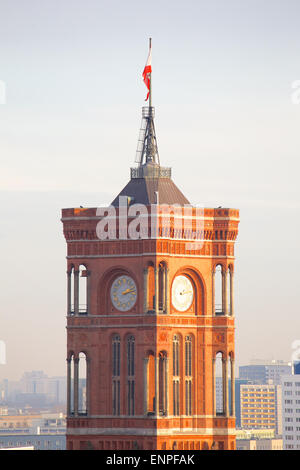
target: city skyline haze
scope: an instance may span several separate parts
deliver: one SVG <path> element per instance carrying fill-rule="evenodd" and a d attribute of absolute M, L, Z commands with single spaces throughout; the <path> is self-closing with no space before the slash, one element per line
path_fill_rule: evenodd
<path fill-rule="evenodd" d="M 146 90 L 142 75 L 148 52 L 148 40 L 152 37 L 153 103 L 156 112 L 155 123 L 161 165 L 171 167 L 174 182 L 192 203 L 210 207 L 227 207 L 240 209 L 240 225 L 235 250 L 236 367 L 257 358 L 291 360 L 300 340 L 300 321 L 298 295 L 300 287 L 298 237 L 300 228 L 299 141 L 300 104 L 294 99 L 300 74 L 300 4 L 296 0 L 278 1 L 199 0 L 152 2 L 150 7 L 135 0 L 129 2 L 96 0 L 13 1 L 2 0 L 0 24 L 0 82 L 5 84 L 5 94 L 0 101 L 0 200 L 2 212 L 0 236 L 1 243 L 0 338 L 6 345 L 6 364 L 0 364 L 0 379 L 19 380 L 24 371 L 42 370 L 50 376 L 66 375 L 66 312 L 67 300 L 66 252 L 60 209 L 70 207 L 97 207 L 109 205 L 129 180 L 129 169 L 133 166 Z"/>

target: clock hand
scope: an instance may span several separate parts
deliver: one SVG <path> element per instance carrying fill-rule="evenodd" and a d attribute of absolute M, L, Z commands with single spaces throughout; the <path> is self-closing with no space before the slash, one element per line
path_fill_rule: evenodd
<path fill-rule="evenodd" d="M 182 295 L 192 293 L 192 291 L 183 291 L 179 294 Z"/>
<path fill-rule="evenodd" d="M 123 295 L 130 293 L 135 292 L 135 289 L 130 288 L 122 292 L 122 296 Z"/>

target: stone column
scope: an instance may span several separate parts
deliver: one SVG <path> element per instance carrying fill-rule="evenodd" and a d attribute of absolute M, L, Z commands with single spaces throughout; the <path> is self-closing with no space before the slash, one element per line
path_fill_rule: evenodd
<path fill-rule="evenodd" d="M 79 271 L 74 271 L 74 314 L 77 315 L 79 314 Z"/>
<path fill-rule="evenodd" d="M 229 358 L 231 359 L 231 416 L 235 417 L 235 361 L 233 357 Z"/>
<path fill-rule="evenodd" d="M 216 379 L 215 375 L 216 367 L 216 359 L 215 356 L 212 360 L 212 389 L 213 387 L 212 393 L 212 397 L 213 401 L 212 405 L 213 411 L 213 416 L 216 416 L 216 388 L 215 383 Z"/>
<path fill-rule="evenodd" d="M 164 414 L 166 407 L 166 392 L 165 394 L 166 388 L 166 364 L 165 357 L 162 357 L 161 360 L 162 361 L 161 368 L 161 382 L 163 383 L 160 383 L 161 394 L 162 404 L 162 411 Z"/>
<path fill-rule="evenodd" d="M 146 267 L 143 272 L 144 284 L 144 313 L 147 313 L 148 311 L 148 267 Z"/>
<path fill-rule="evenodd" d="M 71 302 L 72 304 L 71 295 L 71 285 L 72 277 L 71 272 L 67 272 L 67 315 L 70 315 L 71 313 Z"/>
<path fill-rule="evenodd" d="M 228 362 L 227 358 L 223 358 L 222 361 L 222 367 L 223 387 L 223 412 L 226 417 L 228 417 Z"/>
<path fill-rule="evenodd" d="M 163 313 L 165 313 L 166 309 L 166 268 L 164 265 L 162 273 L 162 308 Z"/>
<path fill-rule="evenodd" d="M 224 315 L 227 315 L 228 313 L 228 309 L 227 290 L 227 268 L 222 267 L 222 311 Z"/>
<path fill-rule="evenodd" d="M 156 314 L 158 314 L 159 310 L 159 269 L 156 267 L 154 271 L 155 275 L 155 307 L 154 309 Z"/>
<path fill-rule="evenodd" d="M 165 313 L 168 314 L 169 312 L 169 270 L 166 266 L 165 268 Z"/>
<path fill-rule="evenodd" d="M 86 357 L 86 413 L 87 415 L 90 414 L 90 398 L 91 382 L 90 384 L 91 378 L 91 362 L 90 358 Z"/>
<path fill-rule="evenodd" d="M 212 316 L 216 315 L 215 314 L 215 269 L 213 269 L 212 274 Z"/>
<path fill-rule="evenodd" d="M 230 315 L 233 316 L 234 316 L 234 273 L 232 269 L 230 271 Z"/>
<path fill-rule="evenodd" d="M 91 294 L 90 296 L 91 290 L 91 279 L 90 275 L 91 275 L 90 271 L 87 271 L 86 288 L 86 313 L 89 314 L 90 314 L 90 300 Z"/>
<path fill-rule="evenodd" d="M 157 357 L 155 359 L 155 415 L 158 416 L 159 414 L 159 385 L 160 387 L 159 380 L 159 363 L 160 359 L 161 358 Z"/>
<path fill-rule="evenodd" d="M 71 409 L 71 364 L 72 358 L 68 359 L 67 360 L 67 413 L 68 417 L 70 415 L 72 410 Z"/>
<path fill-rule="evenodd" d="M 149 358 L 144 358 L 143 361 L 143 376 L 144 394 L 144 415 L 147 415 L 148 409 L 148 368 Z"/>
<path fill-rule="evenodd" d="M 77 416 L 78 416 L 78 407 L 79 403 L 78 403 L 79 381 L 79 358 L 77 357 L 78 358 L 74 358 L 74 415 Z"/>
<path fill-rule="evenodd" d="M 165 415 L 168 416 L 169 412 L 168 406 L 169 402 L 168 400 L 169 390 L 168 392 L 169 384 L 169 360 L 166 356 L 164 359 L 165 363 L 165 378 L 164 382 L 165 390 L 165 408 L 164 406 Z"/>

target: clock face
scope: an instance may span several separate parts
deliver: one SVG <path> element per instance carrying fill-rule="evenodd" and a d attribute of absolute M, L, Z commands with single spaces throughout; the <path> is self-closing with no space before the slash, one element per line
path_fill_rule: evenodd
<path fill-rule="evenodd" d="M 113 302 L 114 307 L 121 311 L 127 311 L 131 309 L 135 305 L 137 297 L 137 288 L 135 283 L 133 279 L 127 275 L 123 275 L 116 278 L 113 283 L 111 287 L 111 293 L 110 291 L 111 298 L 112 304 Z"/>
<path fill-rule="evenodd" d="M 181 311 L 186 311 L 191 305 L 193 301 L 194 293 L 193 286 L 191 282 L 187 277 L 183 275 L 179 275 L 174 279 L 172 287 L 172 303 L 176 310 Z"/>

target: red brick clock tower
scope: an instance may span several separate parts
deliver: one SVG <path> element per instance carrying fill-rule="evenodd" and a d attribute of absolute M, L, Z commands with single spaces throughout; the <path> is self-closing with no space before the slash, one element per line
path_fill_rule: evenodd
<path fill-rule="evenodd" d="M 67 248 L 68 303 L 67 310 L 67 365 L 68 385 L 67 418 L 67 449 L 127 450 L 131 449 L 178 450 L 235 449 L 234 344 L 234 245 L 238 232 L 239 210 L 224 208 L 200 208 L 192 206 L 171 179 L 171 169 L 160 166 L 154 125 L 154 107 L 143 108 L 142 126 L 137 155 L 137 166 L 131 169 L 131 179 L 106 211 L 95 208 L 62 209 L 62 219 Z M 222 377 L 222 404 L 216 401 L 216 374 Z"/>

